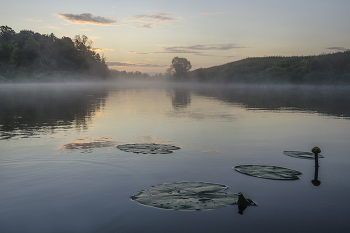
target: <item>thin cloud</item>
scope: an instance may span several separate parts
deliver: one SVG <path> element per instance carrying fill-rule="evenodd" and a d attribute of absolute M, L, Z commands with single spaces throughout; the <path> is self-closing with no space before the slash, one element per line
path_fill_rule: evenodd
<path fill-rule="evenodd" d="M 109 66 L 113 66 L 130 67 L 166 67 L 166 65 L 159 65 L 143 63 L 135 63 L 119 62 L 107 62 L 105 63 Z"/>
<path fill-rule="evenodd" d="M 178 49 L 175 47 L 170 47 L 168 48 L 162 48 L 162 50 L 157 52 L 152 52 L 155 53 L 186 53 L 197 54 L 201 52 L 189 50 L 183 49 Z"/>
<path fill-rule="evenodd" d="M 187 53 L 196 54 L 202 56 L 209 56 L 202 53 L 202 51 L 219 50 L 219 51 L 235 49 L 236 48 L 246 48 L 246 47 L 231 43 L 232 44 L 216 44 L 200 45 L 202 44 L 190 45 L 177 46 L 167 47 L 162 47 L 161 51 L 154 53 Z"/>
<path fill-rule="evenodd" d="M 102 37 L 94 36 L 90 36 L 89 39 L 100 39 Z"/>
<path fill-rule="evenodd" d="M 149 25 L 151 24 L 142 24 L 144 25 L 136 26 L 131 26 L 131 27 L 143 29 L 149 29 L 153 28 Z"/>
<path fill-rule="evenodd" d="M 226 56 L 212 55 L 201 53 L 197 53 L 199 54 L 195 54 L 199 56 L 216 57 L 227 58 L 232 58 L 236 56 L 231 55 Z"/>
<path fill-rule="evenodd" d="M 193 50 L 228 50 L 236 48 L 246 48 L 242 46 L 240 46 L 236 44 L 230 43 L 232 44 L 213 44 L 203 45 L 199 44 L 195 45 L 177 46 L 173 47 L 169 47 L 166 49 L 173 49 L 178 50 L 176 49 Z"/>
<path fill-rule="evenodd" d="M 329 47 L 325 49 L 335 50 L 346 51 L 350 50 L 343 47 Z"/>
<path fill-rule="evenodd" d="M 86 31 L 91 31 L 93 30 L 87 29 L 81 29 L 79 30 Z"/>
<path fill-rule="evenodd" d="M 96 48 L 92 47 L 91 50 L 93 51 L 100 52 L 104 50 L 105 49 L 100 48 Z"/>
<path fill-rule="evenodd" d="M 137 54 L 139 54 L 144 55 L 149 53 L 144 53 L 131 51 L 128 51 L 128 53 Z"/>
<path fill-rule="evenodd" d="M 23 19 L 23 20 L 35 22 L 40 22 L 43 20 L 38 20 L 31 18 L 27 18 L 29 19 Z"/>
<path fill-rule="evenodd" d="M 172 21 L 177 21 L 177 19 L 173 17 L 170 16 L 171 13 L 167 12 L 153 12 L 155 13 L 146 14 L 136 15 L 130 19 L 124 21 L 129 22 L 135 21 L 139 22 L 158 23 L 162 23 Z"/>
<path fill-rule="evenodd" d="M 214 15 L 225 14 L 225 12 L 202 12 L 204 13 L 200 13 L 200 15 Z"/>
<path fill-rule="evenodd" d="M 118 21 L 111 19 L 100 16 L 94 16 L 90 13 L 77 14 L 73 14 L 61 13 L 62 14 L 58 14 L 58 16 L 68 22 L 76 24 L 89 24 L 105 26 L 116 26 L 111 24 L 114 24 Z"/>
<path fill-rule="evenodd" d="M 50 25 L 47 27 L 54 29 L 61 29 L 61 28 L 54 26 L 50 26 Z"/>
<path fill-rule="evenodd" d="M 114 49 L 110 49 L 106 48 L 108 49 L 99 48 L 91 47 L 91 50 L 96 52 L 107 51 L 114 51 Z"/>
<path fill-rule="evenodd" d="M 171 13 L 167 12 L 153 12 L 155 13 L 146 14 L 142 14 L 133 16 L 132 18 L 123 20 L 124 22 L 129 23 L 124 25 L 127 26 L 142 29 L 151 29 L 156 27 L 160 24 L 166 24 L 171 22 L 172 21 L 177 21 L 180 19 L 175 17 L 171 16 Z M 134 22 L 145 23 L 141 25 L 127 25 Z"/>

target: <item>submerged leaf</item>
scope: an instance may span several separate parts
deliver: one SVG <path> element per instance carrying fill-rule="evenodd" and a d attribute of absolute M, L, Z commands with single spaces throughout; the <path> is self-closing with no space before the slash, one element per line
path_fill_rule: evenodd
<path fill-rule="evenodd" d="M 164 209 L 187 210 L 206 210 L 218 208 L 234 204 L 238 201 L 238 194 L 219 192 L 227 189 L 227 186 L 221 184 L 198 182 L 180 182 L 178 183 L 167 183 L 156 186 L 149 190 L 142 190 L 139 194 L 132 197 L 132 200 L 144 205 Z"/>
<path fill-rule="evenodd" d="M 286 168 L 273 166 L 261 165 L 242 165 L 238 166 L 233 167 L 235 170 L 244 174 L 256 177 L 268 179 L 283 180 L 292 180 L 299 179 L 298 175 L 302 174 L 301 172 L 294 170 L 293 170 Z"/>
<path fill-rule="evenodd" d="M 283 151 L 284 154 L 292 157 L 307 159 L 315 159 L 315 157 L 314 153 L 310 152 L 294 151 Z M 319 154 L 318 157 L 319 158 L 323 158 L 325 157 Z"/>
<path fill-rule="evenodd" d="M 117 148 L 126 152 L 140 153 L 145 154 L 168 154 L 173 152 L 173 150 L 177 150 L 181 148 L 175 146 L 163 144 L 147 143 L 140 143 L 138 144 L 128 144 L 120 145 L 116 146 Z"/>

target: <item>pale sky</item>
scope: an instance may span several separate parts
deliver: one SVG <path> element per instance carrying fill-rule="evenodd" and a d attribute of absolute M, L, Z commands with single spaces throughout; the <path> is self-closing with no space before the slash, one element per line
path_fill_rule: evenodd
<path fill-rule="evenodd" d="M 170 66 L 172 58 L 176 56 L 188 58 L 192 65 L 192 69 L 203 68 L 219 65 L 249 57 L 318 55 L 324 53 L 343 51 L 350 49 L 350 0 L 175 0 L 132 0 L 126 1 L 112 0 L 63 0 L 57 1 L 29 0 L 0 0 L 0 26 L 7 25 L 17 32 L 24 29 L 45 34 L 53 33 L 60 38 L 64 36 L 73 37 L 78 34 L 87 36 L 93 40 L 93 45 L 97 52 L 106 57 L 107 63 L 111 69 L 131 71 L 139 71 L 150 74 L 163 73 Z"/>

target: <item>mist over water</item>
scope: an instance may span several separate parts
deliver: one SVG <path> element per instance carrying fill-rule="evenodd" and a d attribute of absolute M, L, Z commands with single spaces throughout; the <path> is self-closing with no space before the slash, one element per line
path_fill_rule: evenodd
<path fill-rule="evenodd" d="M 345 232 L 349 225 L 346 220 L 350 215 L 348 195 L 350 195 L 348 145 L 350 138 L 350 94 L 348 86 L 244 85 L 223 85 L 121 81 L 113 83 L 13 84 L 0 85 L 0 232 L 217 232 L 229 232 L 233 230 L 241 232 Z M 182 181 L 198 181 L 225 184 L 230 188 L 226 191 L 236 193 L 241 192 L 259 204 L 255 207 L 249 207 L 239 216 L 237 205 L 206 211 L 178 211 L 164 210 L 143 206 L 130 200 L 131 196 L 156 185 Z M 291 181 L 269 180 L 246 176 L 235 171 L 231 167 L 244 164 L 273 165 L 294 169 L 303 172 L 299 180 Z M 177 146 L 181 149 L 167 155 L 153 154 L 146 155 L 130 153 L 119 150 L 114 146 L 127 143 L 161 143 Z M 315 146 L 319 146 L 325 158 L 320 159 L 320 165 L 317 174 L 321 183 L 318 188 L 311 183 L 315 176 L 314 161 L 289 157 L 283 154 L 284 150 L 310 151 Z"/>
<path fill-rule="evenodd" d="M 162 89 L 166 90 L 175 110 L 182 110 L 191 104 L 191 95 L 195 95 L 217 99 L 229 104 L 238 105 L 250 110 L 293 111 L 316 113 L 335 117 L 350 118 L 350 87 L 331 86 L 331 87 L 276 85 L 220 85 L 177 83 L 130 82 L 124 81 L 123 82 L 98 84 L 94 83 L 44 84 L 14 84 L 0 85 L 0 114 L 1 138 L 5 139 L 15 136 L 26 137 L 46 133 L 54 132 L 56 128 L 86 128 L 94 115 L 105 107 L 105 103 L 111 89 L 115 90 L 154 89 Z"/>

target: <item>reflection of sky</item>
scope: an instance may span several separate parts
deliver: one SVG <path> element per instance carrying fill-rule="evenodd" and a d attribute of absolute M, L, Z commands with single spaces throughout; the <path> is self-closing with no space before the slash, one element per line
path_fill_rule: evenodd
<path fill-rule="evenodd" d="M 136 0 L 122 2 L 109 0 L 93 1 L 52 1 L 34 0 L 32 1 L 3 1 L 0 22 L 11 27 L 17 32 L 24 29 L 31 30 L 44 34 L 54 33 L 58 37 L 67 36 L 71 38 L 78 34 L 85 34 L 94 41 L 93 47 L 100 53 L 105 55 L 112 68 L 120 70 L 148 72 L 152 73 L 165 71 L 174 56 L 185 57 L 191 61 L 193 68 L 208 67 L 250 57 L 277 55 L 285 56 L 296 55 L 314 55 L 345 50 L 350 48 L 348 24 L 350 17 L 348 13 L 350 2 L 346 0 L 296 0 L 292 1 L 280 0 L 244 0 L 228 1 L 224 0 L 210 1 L 189 1 L 179 0 L 175 2 L 166 0 L 161 2 L 153 0 L 146 1 Z"/>
<path fill-rule="evenodd" d="M 229 152 L 220 146 L 228 142 L 242 142 L 249 141 L 254 145 L 267 146 L 266 139 L 276 142 L 286 140 L 291 137 L 296 139 L 309 138 L 311 142 L 316 142 L 331 135 L 342 135 L 347 139 L 347 131 L 340 125 L 327 124 L 327 117 L 323 117 L 311 112 L 275 110 L 257 109 L 248 109 L 237 103 L 231 103 L 190 93 L 191 103 L 185 107 L 177 109 L 172 106 L 172 91 L 157 89 L 129 89 L 109 93 L 109 98 L 106 102 L 106 106 L 103 116 L 94 118 L 94 123 L 88 133 L 92 135 L 98 134 L 118 138 L 118 143 L 146 142 L 165 143 L 174 143 L 182 148 L 183 138 L 192 135 L 198 139 L 188 139 L 202 145 L 202 151 L 219 151 L 224 154 Z M 227 137 L 219 142 L 212 137 L 222 138 Z M 280 150 L 294 150 L 293 146 L 289 147 Z"/>
<path fill-rule="evenodd" d="M 71 128 L 57 131 L 39 138 L 29 138 L 13 140 L 0 140 L 0 167 L 0 225 L 3 232 L 51 232 L 57 230 L 61 232 L 94 232 L 98 229 L 107 229 L 111 232 L 167 232 L 170 225 L 173 232 L 216 232 L 219 221 L 221 232 L 230 232 L 234 229 L 239 232 L 268 232 L 272 229 L 284 233 L 301 232 L 346 232 L 349 224 L 343 218 L 349 215 L 349 168 L 348 147 L 350 127 L 349 120 L 302 112 L 259 110 L 249 110 L 240 105 L 212 98 L 191 94 L 191 103 L 184 108 L 174 110 L 171 91 L 162 89 L 122 89 L 108 92 L 101 114 L 92 116 L 92 123 L 82 130 Z M 242 219 L 237 213 L 237 205 L 212 211 L 194 212 L 164 211 L 139 205 L 130 200 L 130 196 L 159 184 L 182 181 L 199 181 L 223 184 L 229 187 L 227 192 L 242 192 L 257 203 L 258 207 L 247 208 Z M 232 167 L 245 164 L 272 165 L 284 167 L 303 172 L 298 181 L 283 182 L 260 179 L 238 173 Z M 114 147 L 99 147 L 104 140 L 118 144 L 150 142 L 175 145 L 182 148 L 173 153 L 165 155 L 143 155 L 123 152 Z M 314 187 L 311 182 L 314 177 L 314 162 L 284 155 L 281 151 L 288 150 L 308 151 L 319 145 L 325 158 L 320 161 L 319 179 L 322 183 L 320 187 Z M 90 150 L 86 154 L 79 150 L 58 150 L 61 145 L 81 146 Z M 233 120 L 221 120 L 223 113 L 232 116 Z M 193 112 L 202 115 L 199 120 L 190 116 Z M 185 114 L 180 117 L 173 117 L 180 112 Z"/>

